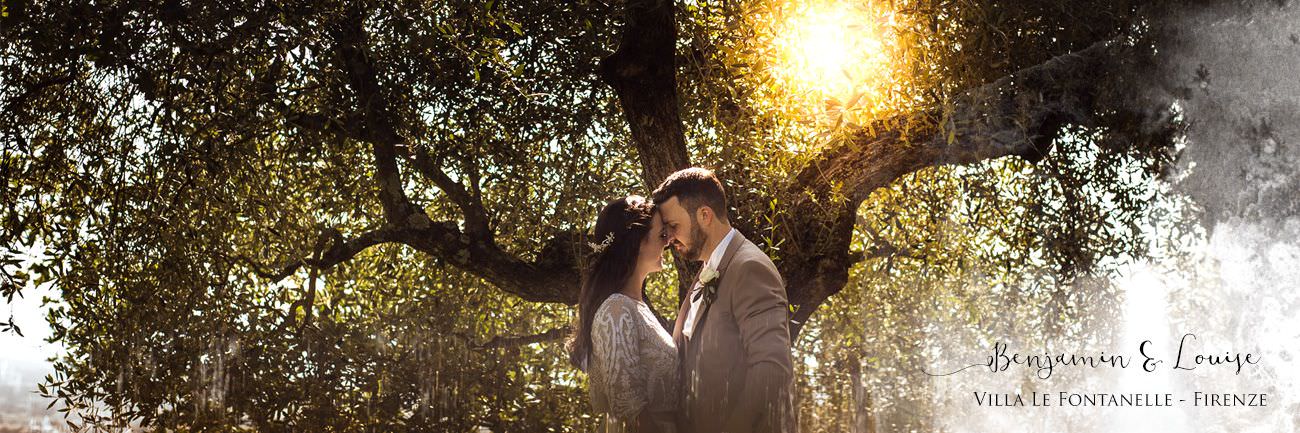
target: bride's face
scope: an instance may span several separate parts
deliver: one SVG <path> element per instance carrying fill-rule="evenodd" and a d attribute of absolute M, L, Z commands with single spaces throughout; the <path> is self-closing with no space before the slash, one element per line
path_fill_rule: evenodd
<path fill-rule="evenodd" d="M 638 262 L 637 267 L 650 272 L 656 272 L 664 268 L 663 253 L 667 243 L 667 239 L 662 220 L 657 213 L 651 218 L 651 224 L 650 229 L 642 240 L 638 256 Z"/>

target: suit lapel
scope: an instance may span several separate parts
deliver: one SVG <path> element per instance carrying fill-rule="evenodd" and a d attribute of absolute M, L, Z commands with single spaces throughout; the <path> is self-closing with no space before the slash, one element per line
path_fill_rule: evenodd
<path fill-rule="evenodd" d="M 718 287 L 719 297 L 722 290 L 721 282 L 729 265 L 742 244 L 748 241 L 737 231 L 727 246 L 725 251 L 718 264 Z M 699 309 L 695 311 L 695 318 L 693 325 L 692 336 L 698 335 L 696 333 L 702 325 L 706 317 L 707 313 L 711 308 L 711 303 L 704 302 Z"/>

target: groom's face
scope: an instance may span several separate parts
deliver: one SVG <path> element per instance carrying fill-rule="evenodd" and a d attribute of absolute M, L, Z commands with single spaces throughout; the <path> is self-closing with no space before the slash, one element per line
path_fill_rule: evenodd
<path fill-rule="evenodd" d="M 660 214 L 666 231 L 668 244 L 672 246 L 684 258 L 691 261 L 702 261 L 701 250 L 706 241 L 706 236 L 705 232 L 696 219 L 682 204 L 675 196 L 659 204 Z"/>

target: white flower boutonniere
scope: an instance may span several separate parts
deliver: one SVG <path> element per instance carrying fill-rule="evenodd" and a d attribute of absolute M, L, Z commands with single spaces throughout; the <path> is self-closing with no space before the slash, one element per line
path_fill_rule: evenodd
<path fill-rule="evenodd" d="M 716 299 L 720 273 L 715 269 L 706 267 L 700 271 L 699 282 L 702 288 L 695 294 L 695 300 L 704 295 L 706 305 L 711 303 Z"/>
<path fill-rule="evenodd" d="M 707 268 L 702 269 L 700 276 L 700 284 L 708 284 L 717 278 L 719 275 L 718 271 L 714 269 L 705 267 Z"/>

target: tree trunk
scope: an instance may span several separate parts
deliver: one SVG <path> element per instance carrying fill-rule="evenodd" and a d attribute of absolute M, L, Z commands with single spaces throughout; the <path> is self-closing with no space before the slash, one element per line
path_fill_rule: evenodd
<path fill-rule="evenodd" d="M 876 419 L 871 394 L 864 383 L 859 360 L 851 360 L 849 373 L 851 377 L 852 394 L 854 401 L 850 433 L 876 433 Z"/>
<path fill-rule="evenodd" d="M 642 168 L 642 178 L 647 187 L 653 188 L 674 171 L 690 166 L 679 109 L 676 85 L 675 47 L 677 38 L 673 2 L 666 0 L 629 0 L 626 5 L 625 18 L 620 46 L 614 53 L 603 59 L 600 65 L 601 78 L 615 90 L 629 126 Z"/>

